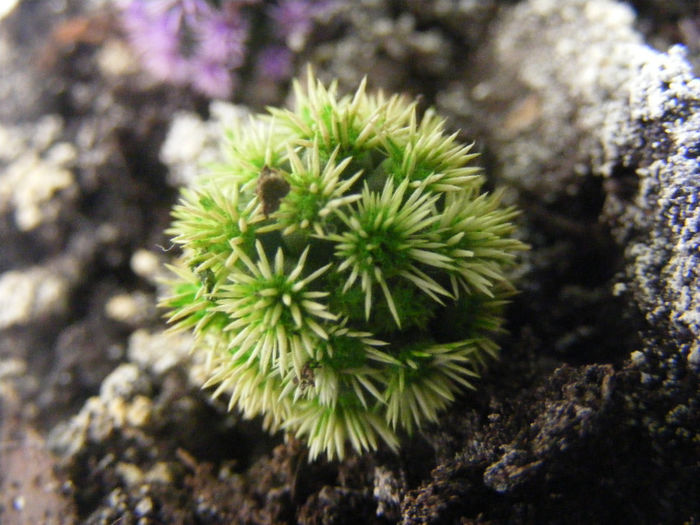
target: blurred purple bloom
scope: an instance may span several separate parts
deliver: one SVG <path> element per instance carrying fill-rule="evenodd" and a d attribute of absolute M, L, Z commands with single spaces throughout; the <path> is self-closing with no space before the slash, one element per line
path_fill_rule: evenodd
<path fill-rule="evenodd" d="M 304 46 L 305 41 L 313 26 L 312 16 L 314 9 L 326 2 L 310 2 L 306 0 L 281 0 L 278 5 L 271 9 L 270 16 L 275 24 L 280 37 L 284 39 L 289 47 L 295 50 L 299 49 Z"/>
<path fill-rule="evenodd" d="M 284 40 L 287 46 L 294 51 L 299 51 L 305 46 L 307 38 L 313 29 L 315 23 L 322 19 L 332 12 L 334 7 L 338 5 L 337 0 L 279 0 L 277 4 L 270 8 L 269 15 L 273 22 L 278 37 Z"/>
<path fill-rule="evenodd" d="M 290 49 L 284 46 L 269 46 L 262 51 L 257 61 L 257 71 L 259 75 L 269 78 L 274 81 L 277 81 L 289 79 L 293 73 L 293 61 L 294 55 Z"/>
<path fill-rule="evenodd" d="M 124 0 L 122 10 L 122 19 L 124 28 L 132 45 L 141 58 L 145 68 L 158 79 L 179 84 L 189 84 L 202 93 L 214 97 L 225 97 L 230 95 L 234 83 L 233 70 L 241 66 L 245 57 L 248 29 L 239 9 L 246 1 L 225 1 L 220 9 L 202 0 Z"/>
<path fill-rule="evenodd" d="M 217 98 L 224 98 L 231 94 L 234 83 L 234 78 L 229 68 L 216 61 L 210 61 L 203 59 L 193 64 L 193 69 L 197 69 L 197 75 L 191 79 L 192 86 L 199 91 L 209 96 Z"/>
<path fill-rule="evenodd" d="M 234 20 L 221 17 L 205 17 L 196 20 L 196 33 L 199 38 L 199 56 L 208 60 L 217 62 L 221 64 L 226 64 L 230 67 L 235 68 L 240 67 L 243 61 L 245 52 L 245 41 L 248 32 L 245 24 L 240 19 Z"/>

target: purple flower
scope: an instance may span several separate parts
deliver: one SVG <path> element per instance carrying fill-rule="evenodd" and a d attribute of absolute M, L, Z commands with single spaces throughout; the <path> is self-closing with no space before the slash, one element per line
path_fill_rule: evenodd
<path fill-rule="evenodd" d="M 224 98 L 231 94 L 234 84 L 234 78 L 229 68 L 216 61 L 208 61 L 203 59 L 196 62 L 197 75 L 191 79 L 192 86 L 205 95 L 216 98 Z"/>
<path fill-rule="evenodd" d="M 257 60 L 257 75 L 269 78 L 272 80 L 277 81 L 289 79 L 293 73 L 293 59 L 294 55 L 290 49 L 284 46 L 269 46 L 263 50 Z"/>
<path fill-rule="evenodd" d="M 314 3 L 304 0 L 281 0 L 279 4 L 271 9 L 270 15 L 277 28 L 278 33 L 286 42 L 289 47 L 294 50 L 300 50 L 303 46 L 313 26 L 312 16 L 314 9 Z"/>
<path fill-rule="evenodd" d="M 270 8 L 269 15 L 274 25 L 277 36 L 285 41 L 286 45 L 294 51 L 301 51 L 305 45 L 308 37 L 316 23 L 328 17 L 338 5 L 337 0 L 279 0 L 278 4 Z"/>
<path fill-rule="evenodd" d="M 225 1 L 220 9 L 202 0 L 125 0 L 122 5 L 122 22 L 130 42 L 140 57 L 145 68 L 158 79 L 181 85 L 189 84 L 196 90 L 213 97 L 226 97 L 230 95 L 234 84 L 233 71 L 243 64 L 246 51 L 245 43 L 248 35 L 248 27 L 240 12 L 240 8 L 246 1 Z"/>
<path fill-rule="evenodd" d="M 199 43 L 197 55 L 202 58 L 222 64 L 226 64 L 233 69 L 241 66 L 244 59 L 245 51 L 245 40 L 247 36 L 247 25 L 240 19 L 233 19 L 211 16 L 209 17 L 200 17 L 194 21 L 196 33 L 199 37 Z"/>

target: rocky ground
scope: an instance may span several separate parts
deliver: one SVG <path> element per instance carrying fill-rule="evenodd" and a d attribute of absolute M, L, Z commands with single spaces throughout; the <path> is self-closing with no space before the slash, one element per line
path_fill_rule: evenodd
<path fill-rule="evenodd" d="M 508 334 L 501 337 L 502 356 L 438 423 L 405 440 L 398 456 L 385 450 L 332 463 L 306 460 L 303 443 L 262 432 L 259 421 L 245 421 L 199 388 L 204 366 L 188 353 L 188 336 L 164 334 L 165 325 L 155 305 L 162 266 L 174 256 L 164 232 L 178 189 L 195 173 L 197 164 L 216 155 L 215 140 L 230 119 L 286 100 L 288 83 L 270 83 L 245 66 L 230 101 L 213 101 L 188 89 L 156 82 L 140 69 L 121 34 L 111 2 L 21 0 L 0 24 L 0 522 L 10 524 L 63 523 L 309 523 L 698 523 L 700 514 L 700 9 L 694 1 L 529 0 L 502 2 L 379 0 L 339 3 L 317 31 L 294 46 L 296 71 L 309 61 L 323 79 L 338 78 L 341 91 L 351 92 L 365 74 L 371 87 L 420 95 L 425 106 L 435 106 L 466 141 L 475 141 L 491 185 L 507 188 L 507 199 L 521 207 L 520 236 L 531 245 L 518 271 L 519 293 L 508 308 Z"/>

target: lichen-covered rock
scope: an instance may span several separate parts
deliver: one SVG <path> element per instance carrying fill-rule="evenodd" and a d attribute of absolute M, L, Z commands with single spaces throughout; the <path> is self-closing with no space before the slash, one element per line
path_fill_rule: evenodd
<path fill-rule="evenodd" d="M 79 414 L 69 423 L 56 427 L 50 440 L 52 448 L 62 456 L 68 458 L 77 454 L 91 443 L 103 442 L 116 431 L 124 429 L 133 434 L 151 418 L 152 407 L 148 394 L 151 386 L 147 378 L 136 365 L 128 364 L 117 368 L 102 383 L 100 394 L 89 399 Z"/>
<path fill-rule="evenodd" d="M 349 92 L 355 89 L 365 74 L 372 78 L 372 85 L 396 92 L 411 85 L 408 81 L 412 67 L 427 76 L 436 76 L 448 73 L 456 56 L 452 42 L 440 31 L 418 26 L 417 17 L 408 10 L 395 11 L 388 0 L 362 0 L 358 2 L 337 2 L 334 15 L 335 24 L 344 29 L 340 37 L 327 41 L 318 43 L 305 54 L 318 68 L 319 75 L 324 81 L 337 80 L 341 90 Z"/>
<path fill-rule="evenodd" d="M 59 141 L 63 128 L 62 119 L 57 115 L 43 116 L 35 125 L 28 124 L 4 126 L 0 124 L 0 214 L 13 212 L 15 224 L 22 231 L 29 231 L 46 222 L 55 221 L 63 207 L 69 206 L 76 198 L 79 192 L 72 170 L 75 166 L 77 158 L 77 150 L 71 143 Z"/>
<path fill-rule="evenodd" d="M 617 292 L 627 289 L 654 330 L 679 350 L 692 352 L 700 339 L 700 290 L 698 250 L 700 243 L 699 191 L 700 81 L 695 77 L 681 47 L 674 47 L 664 54 L 646 45 L 634 28 L 634 12 L 625 4 L 608 0 L 552 2 L 545 0 L 530 0 L 505 11 L 493 31 L 490 71 L 470 96 L 464 89 L 444 92 L 439 98 L 445 108 L 459 112 L 459 102 L 474 96 L 493 102 L 514 92 L 505 81 L 510 78 L 521 94 L 508 100 L 504 109 L 487 119 L 500 176 L 546 204 L 565 200 L 568 195 L 579 194 L 588 174 L 604 175 L 606 199 L 602 216 L 624 253 L 626 286 L 618 286 Z M 505 94 L 496 91 L 505 85 Z"/>
<path fill-rule="evenodd" d="M 206 375 L 206 369 L 203 360 L 192 354 L 193 338 L 189 333 L 172 333 L 161 330 L 150 332 L 144 329 L 139 329 L 130 334 L 127 354 L 131 362 L 139 365 L 143 369 L 148 370 L 160 377 L 172 369 L 180 367 L 187 370 L 189 379 L 192 385 L 201 385 Z M 164 352 L 165 347 L 168 351 Z"/>
<path fill-rule="evenodd" d="M 149 518 L 168 523 L 184 523 L 196 521 L 207 514 L 205 510 L 179 508 L 171 504 L 190 493 L 186 485 L 191 482 L 195 488 L 191 498 L 201 497 L 211 471 L 202 467 L 202 473 L 190 453 L 200 457 L 220 453 L 219 448 L 229 446 L 224 436 L 230 437 L 231 420 L 217 413 L 192 391 L 183 377 L 169 366 L 153 365 L 162 375 L 156 376 L 132 363 L 119 365 L 102 383 L 99 395 L 91 397 L 74 417 L 56 426 L 50 434 L 47 445 L 57 456 L 61 467 L 73 480 L 79 481 L 78 496 L 79 509 L 86 523 Z M 217 486 L 218 493 L 232 494 L 236 487 L 222 480 Z M 230 511 L 229 502 L 218 502 L 214 515 L 225 515 Z M 133 341 L 132 345 L 137 351 L 143 349 L 144 342 Z M 198 470 L 190 478 L 187 468 Z"/>
<path fill-rule="evenodd" d="M 69 281 L 56 272 L 52 272 L 47 268 L 35 267 L 24 271 L 20 270 L 9 271 L 0 275 L 0 329 L 44 319 L 52 315 L 64 314 L 68 304 Z"/>
<path fill-rule="evenodd" d="M 610 167 L 607 188 L 606 218 L 611 222 L 617 240 L 625 246 L 626 276 L 629 291 L 642 311 L 663 344 L 675 347 L 686 355 L 697 353 L 700 343 L 700 146 L 700 79 L 694 76 L 681 48 L 675 46 L 668 54 L 656 53 L 650 54 L 643 66 L 633 71 L 626 84 L 627 98 L 616 101 L 617 111 L 609 113 L 600 142 L 606 147 L 602 168 Z M 620 185 L 632 184 L 636 175 L 636 192 L 620 191 Z"/>
<path fill-rule="evenodd" d="M 220 160 L 221 146 L 219 140 L 227 128 L 250 116 L 249 112 L 242 107 L 219 101 L 213 101 L 209 108 L 210 118 L 205 121 L 194 112 L 180 111 L 173 116 L 168 132 L 160 151 L 160 159 L 169 168 L 167 177 L 168 183 L 176 187 L 182 186 L 192 183 L 196 175 L 202 167 Z"/>
<path fill-rule="evenodd" d="M 630 72 L 641 66 L 653 51 L 642 43 L 641 36 L 633 29 L 634 13 L 628 5 L 608 0 L 567 0 L 563 2 L 532 0 L 523 2 L 504 12 L 492 30 L 492 74 L 479 85 L 478 96 L 486 102 L 493 99 L 510 95 L 516 95 L 505 102 L 505 110 L 500 116 L 502 127 L 493 126 L 495 143 L 490 146 L 496 150 L 503 177 L 549 201 L 573 191 L 581 184 L 582 175 L 590 171 L 590 160 L 602 155 L 598 134 L 608 117 L 612 101 L 625 98 L 619 87 L 628 84 Z"/>

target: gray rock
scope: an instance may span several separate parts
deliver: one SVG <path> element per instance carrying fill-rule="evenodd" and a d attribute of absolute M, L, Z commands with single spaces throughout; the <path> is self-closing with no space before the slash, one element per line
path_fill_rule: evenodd
<path fill-rule="evenodd" d="M 695 78 L 681 48 L 673 47 L 668 54 L 656 53 L 630 77 L 627 100 L 618 101 L 618 111 L 611 115 L 602 132 L 601 143 L 606 146 L 602 166 L 604 173 L 611 173 L 607 187 L 606 218 L 611 222 L 616 239 L 625 246 L 626 278 L 633 297 L 657 333 L 662 334 L 661 342 L 683 351 L 696 352 L 700 342 L 700 79 Z M 619 192 L 620 173 L 636 173 L 638 187 L 635 195 L 630 198 Z"/>
<path fill-rule="evenodd" d="M 62 209 L 75 201 L 79 192 L 72 170 L 75 166 L 78 154 L 74 144 L 60 141 L 63 130 L 63 121 L 58 115 L 47 115 L 32 123 L 26 123 L 19 125 L 0 125 L 0 214 L 12 212 L 16 226 L 21 231 L 30 231 L 44 223 L 55 221 Z"/>
<path fill-rule="evenodd" d="M 419 28 L 416 15 L 421 13 L 419 8 L 416 14 L 407 9 L 396 14 L 391 3 L 385 0 L 362 0 L 358 2 L 337 2 L 333 17 L 337 25 L 346 29 L 341 37 L 318 45 L 309 51 L 309 61 L 313 64 L 321 78 L 325 81 L 336 79 L 342 92 L 353 92 L 364 76 L 368 76 L 370 86 L 383 88 L 393 91 L 411 89 L 409 78 L 411 68 L 415 68 L 429 76 L 449 73 L 454 57 L 453 45 L 442 32 L 432 29 Z"/>
<path fill-rule="evenodd" d="M 479 100 L 495 102 L 511 95 L 501 111 L 485 119 L 500 177 L 542 202 L 551 203 L 578 193 L 587 173 L 605 177 L 606 200 L 602 216 L 624 253 L 626 265 L 623 285 L 664 345 L 692 353 L 700 340 L 700 214 L 698 205 L 700 185 L 700 80 L 696 79 L 680 45 L 663 54 L 645 44 L 634 28 L 634 13 L 627 5 L 607 0 L 567 0 L 563 2 L 529 0 L 504 13 L 494 28 L 489 73 L 469 92 L 464 86 L 447 89 L 437 97 L 443 108 L 459 116 L 476 118 L 470 111 Z"/>
<path fill-rule="evenodd" d="M 0 329 L 44 319 L 48 316 L 65 313 L 68 303 L 68 293 L 70 289 L 70 283 L 66 278 L 55 272 L 43 267 L 34 267 L 27 270 L 15 270 L 6 272 L 0 275 Z"/>

